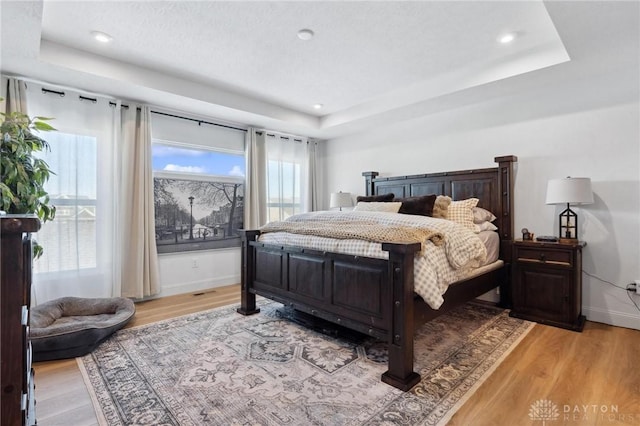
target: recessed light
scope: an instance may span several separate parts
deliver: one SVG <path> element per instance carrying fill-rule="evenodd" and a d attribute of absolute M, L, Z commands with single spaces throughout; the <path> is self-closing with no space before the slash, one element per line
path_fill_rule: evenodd
<path fill-rule="evenodd" d="M 91 34 L 94 39 L 102 43 L 107 43 L 113 40 L 113 37 L 103 32 L 97 31 L 92 31 Z"/>
<path fill-rule="evenodd" d="M 305 41 L 309 40 L 314 36 L 314 32 L 312 30 L 308 29 L 300 29 L 297 34 L 298 38 Z"/>
<path fill-rule="evenodd" d="M 319 103 L 317 103 L 313 105 L 313 108 L 317 110 L 319 110 L 323 108 L 323 104 Z"/>
<path fill-rule="evenodd" d="M 508 44 L 515 40 L 517 35 L 517 34 L 512 32 L 510 33 L 506 33 L 498 37 L 498 41 L 503 44 Z"/>

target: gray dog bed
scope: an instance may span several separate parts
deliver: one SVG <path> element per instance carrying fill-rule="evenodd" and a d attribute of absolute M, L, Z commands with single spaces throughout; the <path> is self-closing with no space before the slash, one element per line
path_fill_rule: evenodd
<path fill-rule="evenodd" d="M 34 361 L 43 361 L 82 356 L 90 352 L 114 332 L 128 323 L 135 314 L 135 304 L 128 298 L 88 298 L 64 297 L 35 306 L 31 309 L 30 332 Z"/>

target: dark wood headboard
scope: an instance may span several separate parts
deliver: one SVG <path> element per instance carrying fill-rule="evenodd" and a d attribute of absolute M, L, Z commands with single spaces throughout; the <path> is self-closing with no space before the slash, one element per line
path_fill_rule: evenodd
<path fill-rule="evenodd" d="M 493 212 L 497 218 L 494 223 L 498 228 L 501 239 L 501 249 L 500 258 L 508 262 L 511 258 L 511 243 L 514 237 L 513 197 L 514 181 L 514 163 L 518 161 L 516 156 L 501 156 L 494 159 L 499 167 L 491 168 L 391 177 L 379 177 L 377 172 L 362 172 L 366 180 L 366 195 L 377 195 L 392 193 L 397 197 L 407 197 L 433 194 L 450 196 L 454 201 L 473 197 L 480 199 L 478 206 Z"/>

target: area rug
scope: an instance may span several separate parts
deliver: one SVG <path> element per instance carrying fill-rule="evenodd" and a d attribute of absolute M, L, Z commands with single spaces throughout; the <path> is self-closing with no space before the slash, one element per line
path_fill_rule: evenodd
<path fill-rule="evenodd" d="M 237 314 L 232 306 L 220 308 L 120 331 L 91 354 L 77 360 L 91 394 L 100 424 L 112 426 L 119 425 L 427 425 L 444 424 L 526 334 L 534 324 L 509 317 L 507 311 L 490 306 L 469 303 L 420 327 L 415 335 L 415 370 L 421 374 L 423 380 L 408 392 L 402 392 L 380 381 L 381 374 L 386 370 L 387 352 L 384 344 L 365 337 L 335 337 L 309 329 L 282 317 L 276 310 L 283 305 L 261 300 L 261 313 L 247 317 Z"/>

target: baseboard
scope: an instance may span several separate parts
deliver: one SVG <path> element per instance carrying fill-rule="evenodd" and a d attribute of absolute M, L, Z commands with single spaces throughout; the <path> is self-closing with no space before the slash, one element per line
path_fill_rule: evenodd
<path fill-rule="evenodd" d="M 161 292 L 158 296 L 159 297 L 169 296 L 194 292 L 235 284 L 240 282 L 240 275 L 229 275 L 231 276 L 220 277 L 213 279 L 207 279 L 169 285 L 162 285 Z"/>
<path fill-rule="evenodd" d="M 583 307 L 583 315 L 586 315 L 587 320 L 622 327 L 633 329 L 640 330 L 640 312 L 633 314 L 590 307 Z"/>

